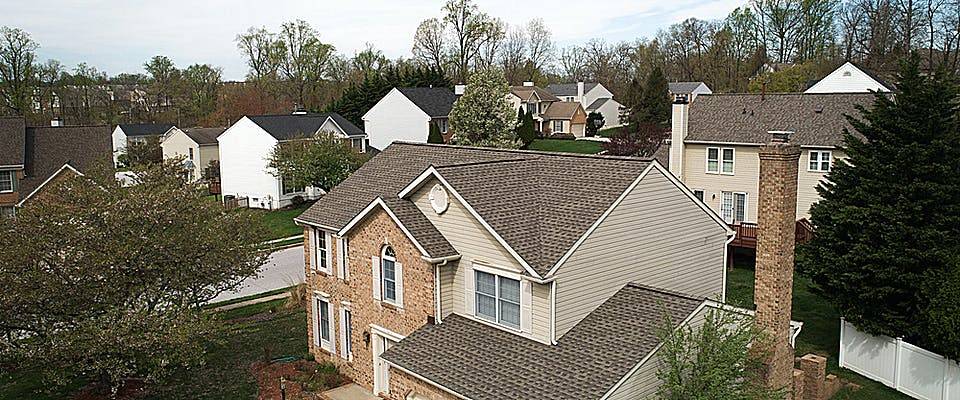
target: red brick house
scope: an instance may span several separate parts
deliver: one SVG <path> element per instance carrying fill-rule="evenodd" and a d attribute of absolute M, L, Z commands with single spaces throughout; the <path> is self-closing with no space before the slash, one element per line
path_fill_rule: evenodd
<path fill-rule="evenodd" d="M 305 228 L 307 284 L 311 295 L 307 321 L 310 351 L 320 360 L 333 360 L 342 372 L 373 393 L 392 399 L 640 399 L 656 392 L 658 334 L 665 313 L 678 323 L 696 324 L 707 307 L 724 307 L 726 245 L 734 234 L 723 221 L 658 162 L 642 159 L 394 142 L 295 220 Z"/>

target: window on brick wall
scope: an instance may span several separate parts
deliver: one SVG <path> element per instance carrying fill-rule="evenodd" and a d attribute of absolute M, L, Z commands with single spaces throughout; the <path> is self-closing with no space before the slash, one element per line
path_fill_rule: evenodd
<path fill-rule="evenodd" d="M 327 274 L 331 274 L 330 246 L 331 240 L 330 234 L 322 230 L 314 229 L 312 233 L 313 241 L 314 258 L 313 260 L 314 269 Z"/>
<path fill-rule="evenodd" d="M 313 312 L 314 322 L 314 329 L 315 345 L 329 352 L 335 352 L 335 348 L 333 338 L 333 310 L 328 298 L 320 296 L 316 296 L 314 302 Z"/>
<path fill-rule="evenodd" d="M 14 187 L 14 171 L 0 171 L 0 193 L 12 192 Z"/>

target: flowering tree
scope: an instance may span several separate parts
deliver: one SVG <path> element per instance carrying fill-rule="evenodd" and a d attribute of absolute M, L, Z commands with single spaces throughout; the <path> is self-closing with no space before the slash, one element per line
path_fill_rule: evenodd
<path fill-rule="evenodd" d="M 518 148 L 520 143 L 517 137 L 515 128 L 517 123 L 515 112 L 506 98 L 509 92 L 509 87 L 501 70 L 489 68 L 472 74 L 464 94 L 454 105 L 449 117 L 450 129 L 454 131 L 453 142 L 457 144 L 489 147 Z"/>

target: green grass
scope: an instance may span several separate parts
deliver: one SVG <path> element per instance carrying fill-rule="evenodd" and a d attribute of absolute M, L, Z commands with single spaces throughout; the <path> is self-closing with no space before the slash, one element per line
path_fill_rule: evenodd
<path fill-rule="evenodd" d="M 261 216 L 264 222 L 268 227 L 271 239 L 278 239 L 303 234 L 303 228 L 294 223 L 293 218 L 297 217 L 313 204 L 311 203 L 305 203 L 300 206 L 268 211 L 266 210 L 253 210 Z"/>
<path fill-rule="evenodd" d="M 208 348 L 207 363 L 203 366 L 192 370 L 180 372 L 166 385 L 149 385 L 147 399 L 207 399 L 211 400 L 244 399 L 253 399 L 257 397 L 258 387 L 250 368 L 251 362 L 264 361 L 284 356 L 306 356 L 307 350 L 306 315 L 304 309 L 288 310 L 283 307 L 286 299 L 282 299 L 219 313 L 218 318 L 224 321 L 224 331 L 221 343 L 211 344 Z M 46 400 L 67 399 L 82 386 L 82 381 L 51 392 L 43 392 L 47 389 L 37 373 L 26 371 L 0 377 L 0 399 L 35 399 Z"/>
<path fill-rule="evenodd" d="M 608 127 L 610 128 L 605 128 L 601 129 L 597 132 L 597 136 L 602 137 L 611 137 L 620 131 L 622 127 Z"/>
<path fill-rule="evenodd" d="M 838 365 L 839 355 L 839 314 L 829 303 L 814 292 L 809 279 L 796 273 L 794 283 L 794 295 L 792 313 L 793 320 L 803 322 L 803 327 L 796 344 L 796 354 L 800 356 L 810 353 L 814 353 L 828 357 L 828 372 L 836 375 L 843 379 L 862 386 L 862 390 L 854 391 L 845 388 L 833 399 L 838 400 L 905 400 L 910 398 L 877 382 L 868 379 L 851 371 L 840 369 Z M 752 254 L 744 254 L 736 253 L 734 260 L 735 268 L 727 274 L 727 303 L 743 307 L 753 309 L 754 283 L 754 268 Z"/>
<path fill-rule="evenodd" d="M 590 154 L 596 154 L 602 151 L 602 146 L 598 142 L 582 140 L 583 141 L 558 139 L 536 139 L 526 148 L 530 150 L 560 152 Z"/>

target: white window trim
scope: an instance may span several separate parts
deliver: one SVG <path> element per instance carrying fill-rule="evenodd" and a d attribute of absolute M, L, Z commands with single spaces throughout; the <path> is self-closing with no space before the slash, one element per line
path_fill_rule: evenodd
<path fill-rule="evenodd" d="M 702 198 L 698 200 L 702 202 L 706 202 L 706 195 L 707 193 L 705 189 L 699 188 L 690 188 L 691 192 L 694 196 L 692 197 L 696 198 L 696 192 L 698 192 L 698 191 L 702 193 Z"/>
<path fill-rule="evenodd" d="M 523 326 L 524 291 L 523 287 L 524 283 L 521 275 L 516 273 L 507 271 L 478 264 L 474 264 L 473 269 L 469 272 L 473 274 L 474 285 L 472 295 L 474 298 L 473 305 L 473 309 L 470 314 L 476 320 L 485 323 L 517 333 L 523 333 Z M 518 281 L 520 284 L 518 297 L 519 313 L 520 320 L 517 327 L 506 325 L 500 322 L 500 307 L 499 282 L 501 277 Z M 477 294 L 476 271 L 487 273 L 495 276 L 495 290 L 496 294 L 495 298 L 496 312 L 496 316 L 494 321 L 484 318 L 478 314 L 478 305 L 476 299 Z"/>
<path fill-rule="evenodd" d="M 383 273 L 384 259 L 387 258 L 386 253 L 386 248 L 393 248 L 389 245 L 384 245 L 381 250 L 379 261 L 380 275 L 379 273 L 380 283 L 380 301 L 391 305 L 398 308 L 403 308 L 402 271 L 402 265 L 395 255 L 390 257 L 394 263 L 394 276 L 395 300 L 390 300 L 385 297 L 386 291 L 386 279 Z"/>
<path fill-rule="evenodd" d="M 340 340 L 341 338 L 341 349 L 340 354 L 341 358 L 345 359 L 349 362 L 353 362 L 353 356 L 352 329 L 353 315 L 349 303 L 343 301 L 341 304 L 339 316 L 339 324 L 341 331 Z M 348 325 L 346 316 L 349 313 L 351 317 Z M 347 344 L 349 343 L 349 350 Z"/>
<path fill-rule="evenodd" d="M 705 157 L 705 173 L 719 175 L 727 175 L 731 176 L 735 175 L 736 162 L 735 164 L 736 156 L 736 149 L 733 147 L 718 147 L 712 146 L 706 148 Z M 724 150 L 731 150 L 732 154 L 731 164 L 732 164 L 731 172 L 723 172 L 723 154 Z M 710 162 L 709 154 L 711 149 L 716 149 L 718 157 L 717 160 L 717 170 L 712 172 L 709 168 Z"/>
<path fill-rule="evenodd" d="M 312 258 L 313 264 L 313 270 L 316 272 L 321 272 L 328 275 L 332 275 L 331 258 L 331 249 L 330 247 L 332 236 L 329 232 L 319 229 L 314 228 L 311 237 L 311 246 L 313 250 Z M 324 240 L 323 257 L 326 267 L 322 269 L 320 261 L 321 254 L 319 246 L 319 235 L 324 235 Z"/>
<path fill-rule="evenodd" d="M 336 355 L 335 345 L 334 343 L 337 323 L 336 319 L 334 318 L 335 310 L 330 300 L 330 297 L 322 293 L 316 292 L 313 299 L 314 320 L 315 318 L 314 327 L 315 345 L 319 348 L 332 354 Z M 322 329 L 321 316 L 319 309 L 321 301 L 325 302 L 329 321 L 328 322 L 327 332 L 329 339 L 325 340 L 320 330 Z"/>
<path fill-rule="evenodd" d="M 0 174 L 7 174 L 10 178 L 10 190 L 0 190 L 0 193 L 13 193 L 16 188 L 16 184 L 15 182 L 16 178 L 15 174 L 17 173 L 13 170 L 3 170 L 5 171 L 0 171 Z"/>
<path fill-rule="evenodd" d="M 732 193 L 731 216 L 731 220 L 727 223 L 732 223 L 736 221 L 736 204 L 735 200 L 737 194 L 742 194 L 744 198 L 744 218 L 739 222 L 745 222 L 750 221 L 749 216 L 749 193 L 742 191 L 721 191 L 720 208 L 720 217 L 723 218 L 723 193 Z"/>
<path fill-rule="evenodd" d="M 832 169 L 833 160 L 832 151 L 826 150 L 809 150 L 807 158 L 807 172 L 818 172 L 823 173 L 830 172 Z M 828 169 L 825 170 L 820 168 L 823 163 L 822 158 L 823 153 L 829 155 L 828 165 Z M 817 164 L 817 169 L 812 169 L 811 166 L 812 157 L 814 153 L 818 153 Z"/>

